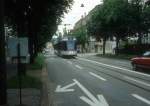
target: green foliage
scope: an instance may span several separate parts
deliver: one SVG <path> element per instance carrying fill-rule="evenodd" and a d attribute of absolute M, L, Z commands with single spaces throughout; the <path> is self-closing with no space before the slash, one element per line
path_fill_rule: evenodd
<path fill-rule="evenodd" d="M 105 0 L 103 4 L 99 6 L 93 14 L 92 17 L 88 23 L 88 31 L 91 35 L 93 34 L 97 36 L 101 36 L 103 39 L 103 33 L 105 32 L 109 32 L 109 35 L 114 36 L 121 38 L 123 38 L 128 35 L 132 35 L 136 33 L 146 32 L 149 28 L 150 18 L 149 14 L 150 14 L 149 10 L 150 6 L 142 3 L 142 0 L 132 0 L 129 2 L 126 0 Z M 109 36 L 105 34 L 104 36 Z"/>
<path fill-rule="evenodd" d="M 14 30 L 16 30 L 18 34 L 19 35 L 24 35 L 31 38 L 31 41 L 30 46 L 32 46 L 31 44 L 32 44 L 39 48 L 37 49 L 40 51 L 45 45 L 46 42 L 50 40 L 52 36 L 55 32 L 57 28 L 57 26 L 61 21 L 62 16 L 63 18 L 64 13 L 68 12 L 69 8 L 70 9 L 73 2 L 73 0 L 46 0 L 42 1 L 34 0 L 5 0 L 5 12 L 6 20 L 5 22 L 9 25 L 17 27 L 16 29 L 14 27 Z"/>
<path fill-rule="evenodd" d="M 148 31 L 150 28 L 150 5 L 148 5 L 144 7 L 143 10 L 143 17 L 145 26 Z"/>
<path fill-rule="evenodd" d="M 82 26 L 82 27 L 77 29 L 72 32 L 72 36 L 75 36 L 77 39 L 78 44 L 80 44 L 84 45 L 87 41 L 87 35 L 86 30 L 86 26 Z"/>
<path fill-rule="evenodd" d="M 22 88 L 35 88 L 40 89 L 42 86 L 42 81 L 41 83 L 40 79 L 34 77 L 28 76 L 22 76 Z M 7 82 L 7 87 L 10 88 L 19 88 L 19 82 L 18 78 L 19 80 L 18 76 L 17 76 L 10 78 Z"/>
<path fill-rule="evenodd" d="M 107 24 L 107 21 L 105 16 L 105 12 L 103 8 L 103 5 L 99 5 L 98 7 L 97 5 L 96 12 L 95 10 L 92 14 L 91 20 L 89 20 L 87 24 L 87 28 L 89 35 L 94 35 L 98 38 L 99 37 L 103 38 L 104 37 L 108 37 L 107 31 L 108 33 L 109 28 Z"/>
<path fill-rule="evenodd" d="M 28 69 L 31 70 L 41 70 L 43 68 L 44 64 L 44 56 L 41 54 L 39 54 L 35 59 L 35 60 L 33 64 L 29 64 Z"/>
<path fill-rule="evenodd" d="M 135 36 L 137 33 L 139 36 L 139 40 L 143 35 L 148 33 L 150 28 L 150 5 L 145 4 L 143 1 L 144 0 L 129 0 L 131 1 L 125 0 L 104 0 L 104 3 L 100 5 L 98 5 L 92 13 L 92 15 L 87 25 L 88 34 L 92 36 L 94 35 L 97 38 L 101 38 L 105 41 L 107 38 L 111 37 L 111 38 L 115 36 L 116 38 L 116 42 L 117 48 L 118 50 L 118 43 L 120 39 L 123 39 L 128 36 Z"/>
<path fill-rule="evenodd" d="M 107 25 L 109 28 L 110 33 L 111 31 L 112 36 L 115 36 L 121 38 L 125 36 L 126 36 L 126 35 L 128 31 L 129 25 L 127 25 L 131 22 L 128 20 L 130 16 L 128 13 L 129 9 L 128 6 L 129 6 L 127 1 L 125 0 L 106 0 L 108 1 L 104 2 L 104 4 L 103 8 L 105 12 L 105 16 Z"/>

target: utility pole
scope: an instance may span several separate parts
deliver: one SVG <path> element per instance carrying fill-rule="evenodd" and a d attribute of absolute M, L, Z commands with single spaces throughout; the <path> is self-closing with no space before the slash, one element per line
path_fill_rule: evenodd
<path fill-rule="evenodd" d="M 65 37 L 67 35 L 68 37 L 68 33 L 66 25 L 67 26 L 72 25 L 70 24 L 64 24 L 65 28 L 64 32 L 65 30 L 64 34 L 66 34 Z"/>
<path fill-rule="evenodd" d="M 5 48 L 5 41 L 4 26 L 4 0 L 0 0 L 0 106 L 3 106 L 7 104 L 7 97 L 6 88 L 7 90 L 6 85 L 6 63 Z"/>

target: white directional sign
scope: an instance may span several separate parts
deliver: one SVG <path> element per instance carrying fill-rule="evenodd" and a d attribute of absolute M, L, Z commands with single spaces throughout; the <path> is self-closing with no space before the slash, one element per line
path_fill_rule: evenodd
<path fill-rule="evenodd" d="M 103 95 L 97 95 L 97 99 L 90 91 L 87 91 L 89 90 L 85 88 L 78 80 L 74 79 L 72 80 L 75 82 L 68 85 L 64 86 L 66 87 L 60 87 L 62 86 L 58 85 L 55 91 L 56 92 L 60 92 L 58 93 L 63 92 L 70 92 L 75 90 L 73 89 L 68 89 L 71 87 L 75 85 L 76 85 L 84 92 L 87 97 L 83 96 L 82 96 L 79 98 L 85 102 L 86 103 L 90 105 L 88 106 L 109 106 L 109 105 Z"/>
<path fill-rule="evenodd" d="M 82 96 L 79 98 L 91 106 L 109 106 L 107 102 L 103 96 L 104 95 L 97 95 L 98 99 L 93 95 L 92 94 L 92 93 L 87 90 L 80 82 L 75 79 L 72 80 L 79 86 L 79 87 L 88 97 L 88 98 L 84 96 Z"/>
<path fill-rule="evenodd" d="M 73 89 L 68 89 L 71 87 L 75 85 L 77 83 L 73 83 L 68 85 L 67 85 L 63 87 L 62 88 L 59 84 L 57 87 L 55 91 L 56 92 L 71 92 L 75 90 Z"/>

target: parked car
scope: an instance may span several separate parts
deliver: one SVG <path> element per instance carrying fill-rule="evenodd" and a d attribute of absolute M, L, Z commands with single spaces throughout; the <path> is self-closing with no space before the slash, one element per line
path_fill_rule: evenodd
<path fill-rule="evenodd" d="M 136 57 L 131 59 L 131 63 L 133 67 L 133 70 L 138 70 L 140 68 L 148 70 L 150 70 L 150 51 L 145 52 L 142 56 L 140 56 Z"/>

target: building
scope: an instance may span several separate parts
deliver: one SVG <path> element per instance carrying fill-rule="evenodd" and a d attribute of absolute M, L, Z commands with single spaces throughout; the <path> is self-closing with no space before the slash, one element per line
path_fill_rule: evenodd
<path fill-rule="evenodd" d="M 150 32 L 149 34 L 142 36 L 142 44 L 150 44 Z"/>
<path fill-rule="evenodd" d="M 87 44 L 85 44 L 85 47 L 88 53 L 89 52 L 94 53 L 94 52 L 98 53 L 102 53 L 103 44 L 103 40 L 102 39 L 98 41 L 96 39 L 93 34 L 93 36 L 88 36 L 88 34 L 87 32 L 88 40 Z M 90 11 L 87 15 L 80 17 L 82 18 L 78 21 L 76 23 L 73 30 L 77 30 L 83 28 L 83 27 L 87 28 L 87 22 L 92 18 L 93 12 L 94 14 L 97 10 L 97 9 L 101 7 L 101 5 L 96 5 L 98 6 L 94 6 L 96 7 Z M 113 53 L 114 48 L 116 47 L 115 45 L 115 41 L 113 41 L 109 39 L 110 40 L 106 41 L 106 53 Z M 81 49 L 81 45 L 77 46 Z"/>

